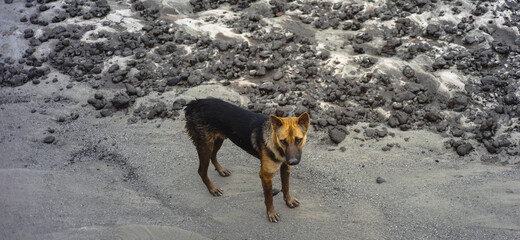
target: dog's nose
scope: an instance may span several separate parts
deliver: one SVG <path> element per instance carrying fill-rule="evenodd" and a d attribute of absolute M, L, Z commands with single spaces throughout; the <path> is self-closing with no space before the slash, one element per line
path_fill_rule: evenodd
<path fill-rule="evenodd" d="M 287 163 L 290 165 L 297 165 L 299 163 L 299 159 L 295 158 L 290 158 L 292 159 L 287 160 Z"/>

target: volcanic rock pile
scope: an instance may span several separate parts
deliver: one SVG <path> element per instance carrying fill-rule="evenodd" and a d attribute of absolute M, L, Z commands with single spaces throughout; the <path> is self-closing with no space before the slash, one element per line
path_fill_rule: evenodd
<path fill-rule="evenodd" d="M 372 123 L 365 131 L 367 138 L 388 137 L 386 127 L 403 130 L 428 129 L 449 137 L 445 144 L 463 157 L 477 147 L 485 147 L 490 154 L 519 155 L 519 143 L 514 134 L 519 131 L 520 39 L 519 34 L 520 6 L 512 1 L 479 1 L 405 0 L 336 2 L 320 1 L 231 1 L 190 0 L 191 11 L 180 13 L 166 9 L 152 1 L 63 0 L 27 0 L 21 19 L 21 36 L 29 45 L 18 59 L 3 55 L 0 65 L 0 87 L 16 87 L 30 82 L 37 84 L 52 77 L 49 73 L 54 69 L 70 77 L 71 81 L 88 83 L 94 89 L 116 89 L 111 96 L 94 93 L 87 102 L 103 117 L 111 116 L 115 111 L 132 107 L 129 123 L 158 118 L 176 118 L 186 102 L 178 101 L 171 106 L 159 101 L 147 107 L 134 105 L 135 99 L 156 92 L 160 93 L 174 89 L 183 89 L 214 81 L 250 97 L 249 110 L 288 117 L 309 111 L 314 128 L 328 132 L 333 143 L 339 143 L 349 134 L 348 127 L 359 122 Z M 233 35 L 207 33 L 178 19 L 186 18 L 228 29 Z M 142 27 L 131 29 L 120 22 L 115 21 L 118 11 L 129 9 Z"/>

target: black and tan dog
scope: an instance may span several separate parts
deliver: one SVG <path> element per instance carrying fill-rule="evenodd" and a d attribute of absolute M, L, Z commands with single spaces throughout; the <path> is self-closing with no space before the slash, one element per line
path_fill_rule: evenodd
<path fill-rule="evenodd" d="M 189 103 L 185 109 L 186 123 L 186 129 L 198 151 L 199 163 L 198 173 L 209 191 L 213 196 L 221 196 L 224 191 L 214 185 L 208 177 L 207 172 L 210 160 L 220 175 L 225 177 L 231 175 L 230 171 L 222 167 L 217 160 L 217 153 L 222 145 L 224 140 L 228 138 L 234 143 L 245 151 L 261 160 L 260 176 L 262 183 L 268 220 L 275 223 L 280 220 L 279 214 L 274 210 L 272 188 L 273 178 L 276 172 L 281 169 L 282 190 L 286 204 L 291 208 L 299 206 L 299 201 L 295 198 L 291 197 L 289 193 L 289 180 L 291 165 L 299 164 L 302 152 L 302 148 L 306 141 L 310 120 L 308 113 L 303 113 L 299 117 L 287 118 L 280 118 L 273 115 L 268 117 L 264 115 L 251 112 L 221 100 L 212 98 L 195 100 Z"/>

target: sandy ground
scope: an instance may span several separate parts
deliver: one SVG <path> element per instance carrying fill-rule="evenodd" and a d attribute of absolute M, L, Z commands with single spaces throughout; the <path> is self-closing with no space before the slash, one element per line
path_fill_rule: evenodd
<path fill-rule="evenodd" d="M 201 239 L 270 239 L 274 238 L 307 239 L 518 239 L 520 235 L 520 169 L 515 165 L 491 165 L 481 163 L 478 151 L 463 159 L 443 147 L 443 137 L 424 131 L 395 132 L 395 137 L 388 137 L 383 140 L 367 140 L 353 130 L 367 127 L 362 124 L 351 127 L 351 134 L 338 146 L 332 146 L 322 133 L 311 131 L 301 164 L 293 168 L 291 191 L 303 204 L 294 210 L 286 207 L 281 196 L 277 195 L 274 203 L 282 218 L 278 224 L 270 223 L 266 219 L 260 180 L 257 176 L 260 162 L 227 141 L 219 153 L 222 164 L 233 172 L 232 176 L 223 179 L 213 170 L 209 177 L 226 192 L 223 197 L 211 197 L 196 172 L 198 162 L 195 150 L 183 129 L 184 121 L 182 116 L 177 120 L 157 120 L 129 125 L 123 111 L 109 118 L 96 118 L 92 108 L 84 106 L 84 93 L 91 89 L 79 83 L 70 89 L 56 90 L 68 81 L 0 89 L 2 99 L 0 107 L 1 134 L 0 155 L 0 234 L 3 239 Z M 210 95 L 235 100 L 239 95 L 222 87 L 201 86 L 184 92 L 176 91 L 145 97 L 142 101 L 188 99 Z M 78 113 L 80 117 L 74 121 L 56 122 L 57 118 L 70 112 Z M 69 99 L 64 102 L 45 102 L 49 95 L 60 95 Z M 50 145 L 41 141 L 54 128 L 56 140 Z M 396 145 L 389 151 L 380 150 L 388 144 Z M 376 184 L 376 177 L 381 177 L 387 182 Z M 281 186 L 277 178 L 274 186 Z"/>
<path fill-rule="evenodd" d="M 198 161 L 196 151 L 184 131 L 184 115 L 174 120 L 155 120 L 128 125 L 129 115 L 122 110 L 107 118 L 96 117 L 99 113 L 85 102 L 96 91 L 84 83 L 75 83 L 72 88 L 65 87 L 70 83 L 68 77 L 52 72 L 48 76 L 57 76 L 58 82 L 53 83 L 50 78 L 37 85 L 30 83 L 20 87 L 0 89 L 0 239 L 287 239 L 520 239 L 520 171 L 518 159 L 499 159 L 493 164 L 481 161 L 485 150 L 477 150 L 464 157 L 459 157 L 453 150 L 444 148 L 443 142 L 449 139 L 426 131 L 388 131 L 396 135 L 378 140 L 366 138 L 360 130 L 368 126 L 364 123 L 349 127 L 350 134 L 339 146 L 332 145 L 327 135 L 311 130 L 300 165 L 293 167 L 291 182 L 291 194 L 300 200 L 301 206 L 295 209 L 286 207 L 281 195 L 274 196 L 274 204 L 282 219 L 279 223 L 269 223 L 266 218 L 261 183 L 258 174 L 260 162 L 226 140 L 219 154 L 220 162 L 234 174 L 224 179 L 215 171 L 210 172 L 211 180 L 225 191 L 222 197 L 211 197 L 197 174 Z M 212 96 L 247 104 L 247 99 L 225 87 L 214 85 L 204 85 L 186 90 L 178 89 L 159 95 L 154 93 L 142 98 L 126 111 L 132 111 L 140 105 L 160 100 L 169 103 L 181 98 L 188 100 L 198 97 Z M 19 28 L 9 25 L 7 19 L 16 19 L 17 12 L 3 12 L 9 16 L 2 19 L 1 38 L 2 54 L 15 56 L 27 45 L 18 41 L 23 33 Z M 42 142 L 49 134 L 57 138 L 50 145 Z M 80 115 L 75 121 L 69 117 L 72 112 Z M 377 177 L 383 178 L 385 182 L 376 184 Z M 281 188 L 278 176 L 274 186 Z M 393 145 L 388 152 L 381 149 Z"/>

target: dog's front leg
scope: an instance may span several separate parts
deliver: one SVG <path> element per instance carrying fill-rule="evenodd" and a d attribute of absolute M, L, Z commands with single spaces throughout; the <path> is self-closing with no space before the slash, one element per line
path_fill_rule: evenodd
<path fill-rule="evenodd" d="M 272 174 L 260 172 L 260 177 L 262 181 L 262 185 L 264 194 L 264 201 L 266 206 L 267 216 L 269 221 L 272 222 L 278 222 L 280 219 L 279 214 L 274 210 L 273 201 L 272 185 L 274 174 Z"/>
<path fill-rule="evenodd" d="M 296 198 L 292 198 L 290 195 L 289 190 L 289 181 L 291 169 L 291 168 L 292 167 L 285 163 L 283 163 L 280 171 L 282 186 L 282 190 L 286 204 L 288 207 L 293 208 L 298 207 L 300 203 L 299 202 Z"/>
<path fill-rule="evenodd" d="M 274 210 L 273 201 L 272 185 L 274 176 L 276 172 L 280 169 L 280 164 L 276 163 L 268 158 L 262 159 L 261 169 L 259 175 L 261 179 L 264 195 L 264 200 L 266 207 L 267 215 L 269 222 L 279 222 L 280 218 L 279 214 Z"/>

